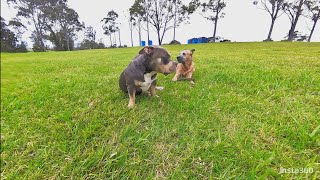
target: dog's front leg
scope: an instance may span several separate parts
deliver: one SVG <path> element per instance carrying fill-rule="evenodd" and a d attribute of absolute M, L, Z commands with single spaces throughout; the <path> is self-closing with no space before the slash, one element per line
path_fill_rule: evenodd
<path fill-rule="evenodd" d="M 156 81 L 157 80 L 153 81 L 149 89 L 150 95 L 151 96 L 156 96 L 156 87 L 157 89 L 156 85 Z"/>
<path fill-rule="evenodd" d="M 183 64 L 179 63 L 176 68 L 176 73 L 173 79 L 171 80 L 173 81 L 177 81 L 178 79 L 178 77 L 179 79 L 182 74 L 182 65 Z"/>
<path fill-rule="evenodd" d="M 181 75 L 182 74 L 176 73 L 173 79 L 171 80 L 173 81 L 177 81 L 178 79 Z"/>
<path fill-rule="evenodd" d="M 134 107 L 135 103 L 135 98 L 136 88 L 133 86 L 128 86 L 128 90 L 129 98 L 128 108 L 132 109 Z"/>
<path fill-rule="evenodd" d="M 191 84 L 194 85 L 195 84 L 193 80 L 192 81 L 192 77 L 193 71 L 189 72 L 186 74 L 186 79 L 189 79 Z"/>

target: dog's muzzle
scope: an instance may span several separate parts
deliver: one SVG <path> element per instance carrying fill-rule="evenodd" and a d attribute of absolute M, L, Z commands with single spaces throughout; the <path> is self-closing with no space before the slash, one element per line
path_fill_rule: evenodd
<path fill-rule="evenodd" d="M 179 56 L 178 55 L 177 60 L 179 63 L 183 63 L 184 59 L 184 57 L 183 56 Z"/>

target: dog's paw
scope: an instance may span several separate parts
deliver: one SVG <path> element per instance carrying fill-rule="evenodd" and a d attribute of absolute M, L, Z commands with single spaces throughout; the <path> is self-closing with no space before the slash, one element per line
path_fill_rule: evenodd
<path fill-rule="evenodd" d="M 160 91 L 164 90 L 164 87 L 160 86 L 158 86 L 157 85 L 156 90 L 160 90 Z"/>
<path fill-rule="evenodd" d="M 194 81 L 191 80 L 190 83 L 191 85 L 195 85 Z"/>
<path fill-rule="evenodd" d="M 174 77 L 172 80 L 173 81 L 177 81 L 177 78 Z"/>
<path fill-rule="evenodd" d="M 136 104 L 129 103 L 128 106 L 129 109 L 133 109 L 135 105 Z"/>

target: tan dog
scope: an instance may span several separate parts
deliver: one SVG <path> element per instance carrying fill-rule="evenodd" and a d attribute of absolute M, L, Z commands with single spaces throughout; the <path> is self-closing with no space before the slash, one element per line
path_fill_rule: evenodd
<path fill-rule="evenodd" d="M 177 66 L 176 71 L 176 73 L 173 79 L 171 80 L 176 81 L 180 78 L 183 77 L 184 77 L 188 80 L 189 80 L 191 84 L 195 84 L 194 83 L 192 79 L 192 75 L 194 71 L 195 73 L 195 65 L 194 65 L 192 56 L 195 50 L 196 49 L 191 49 L 193 50 L 183 50 L 177 58 L 177 59 L 179 63 Z"/>

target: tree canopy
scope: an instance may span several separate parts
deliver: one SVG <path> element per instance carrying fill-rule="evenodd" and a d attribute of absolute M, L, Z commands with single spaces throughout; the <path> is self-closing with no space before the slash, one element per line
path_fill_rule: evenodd
<path fill-rule="evenodd" d="M 12 29 L 19 27 L 21 27 L 21 23 L 20 25 L 17 21 L 9 21 L 8 25 L 3 17 L 0 17 L 1 19 L 1 52 L 27 52 L 26 45 L 26 43 L 22 41 L 19 44 L 19 35 L 15 33 L 11 30 Z M 11 28 L 10 30 L 10 26 Z"/>
<path fill-rule="evenodd" d="M 74 43 L 74 39 L 76 32 L 83 29 L 84 27 L 83 23 L 80 22 L 79 17 L 76 11 L 69 7 L 66 0 L 48 0 L 44 1 L 40 0 L 7 0 L 7 3 L 17 9 L 17 17 L 23 18 L 27 20 L 28 24 L 33 25 L 34 30 L 31 37 L 34 43 L 33 49 L 36 51 L 45 51 L 46 47 L 45 43 L 47 40 L 51 42 L 55 46 L 55 50 L 72 50 Z"/>

